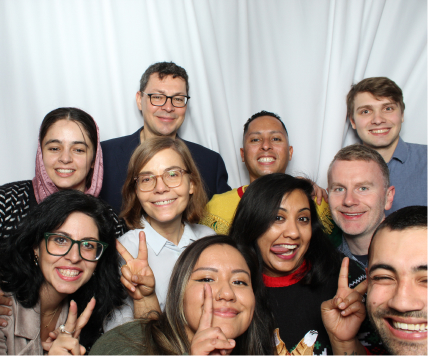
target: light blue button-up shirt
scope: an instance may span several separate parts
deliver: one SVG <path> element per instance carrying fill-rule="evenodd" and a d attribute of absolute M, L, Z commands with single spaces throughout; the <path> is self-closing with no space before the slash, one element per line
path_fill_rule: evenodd
<path fill-rule="evenodd" d="M 407 143 L 400 138 L 392 157 L 388 165 L 390 176 L 391 185 L 395 186 L 395 193 L 392 208 L 384 212 L 386 216 L 399 209 L 407 206 L 418 205 L 427 205 L 427 145 Z"/>

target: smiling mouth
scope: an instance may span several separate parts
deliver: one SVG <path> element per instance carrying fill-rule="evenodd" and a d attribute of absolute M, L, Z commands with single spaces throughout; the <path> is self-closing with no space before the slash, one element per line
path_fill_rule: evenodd
<path fill-rule="evenodd" d="M 172 200 L 167 200 L 163 201 L 153 202 L 154 205 L 160 206 L 169 204 L 173 203 L 176 199 L 170 199 Z"/>
<path fill-rule="evenodd" d="M 340 213 L 346 216 L 353 217 L 358 217 L 363 215 L 364 213 L 365 212 L 351 213 L 342 212 Z"/>
<path fill-rule="evenodd" d="M 395 329 L 408 332 L 409 333 L 413 333 L 418 332 L 420 333 L 427 332 L 427 326 L 425 321 L 425 323 L 415 324 L 404 323 L 391 320 L 388 320 L 390 325 Z"/>
<path fill-rule="evenodd" d="M 70 169 L 54 169 L 58 172 L 61 173 L 65 173 L 65 174 L 74 172 L 76 170 Z"/>
<path fill-rule="evenodd" d="M 299 246 L 300 245 L 294 244 L 279 244 L 281 245 L 276 245 L 272 247 L 271 251 L 277 255 L 283 256 L 287 256 L 292 255 Z"/>
<path fill-rule="evenodd" d="M 69 277 L 74 277 L 78 276 L 80 272 L 79 270 L 69 269 L 61 269 L 59 268 L 57 269 L 62 276 Z"/>
<path fill-rule="evenodd" d="M 389 132 L 390 129 L 389 128 L 387 129 L 374 129 L 369 131 L 372 132 L 374 134 L 380 134 Z"/>
<path fill-rule="evenodd" d="M 261 157 L 256 161 L 263 163 L 269 163 L 275 161 L 276 159 L 272 157 Z"/>

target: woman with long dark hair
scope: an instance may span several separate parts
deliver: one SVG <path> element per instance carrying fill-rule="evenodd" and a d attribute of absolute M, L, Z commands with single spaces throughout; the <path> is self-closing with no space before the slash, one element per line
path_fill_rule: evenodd
<path fill-rule="evenodd" d="M 229 234 L 232 239 L 238 243 L 247 245 L 258 258 L 260 269 L 269 296 L 268 300 L 276 321 L 276 341 L 278 354 L 284 354 L 295 349 L 302 354 L 306 352 L 318 354 L 331 353 L 329 339 L 322 322 L 320 308 L 322 302 L 335 296 L 342 256 L 335 250 L 328 237 L 324 235 L 311 194 L 313 187 L 306 181 L 279 172 L 258 178 L 248 187 L 239 204 Z M 350 264 L 350 282 L 354 286 L 366 277 L 356 265 Z"/>
<path fill-rule="evenodd" d="M 271 314 L 264 303 L 265 293 L 257 259 L 244 245 L 233 242 L 228 236 L 216 235 L 203 238 L 191 244 L 180 256 L 173 270 L 169 286 L 164 313 L 152 312 L 145 318 L 124 324 L 104 334 L 93 347 L 90 354 L 210 354 L 245 354 L 250 355 L 273 354 L 273 323 Z"/>
<path fill-rule="evenodd" d="M 127 294 L 120 282 L 118 257 L 115 247 L 116 239 L 110 209 L 103 201 L 77 190 L 64 190 L 50 195 L 40 203 L 24 221 L 10 238 L 0 240 L 0 287 L 12 297 L 12 316 L 5 316 L 8 320 L 8 325 L 0 330 L 0 348 L 8 354 L 43 354 L 42 342 L 48 339 L 49 333 L 57 329 L 67 318 L 69 305 L 74 314 L 78 311 L 82 312 L 88 304 L 89 311 L 84 314 L 91 317 L 81 332 L 80 343 L 88 349 L 102 333 L 103 322 L 107 320 L 112 310 L 122 304 Z M 68 330 L 63 327 L 59 329 L 64 335 L 80 333 L 81 326 L 75 330 Z M 58 338 L 54 343 L 51 350 L 57 350 L 64 338 Z"/>

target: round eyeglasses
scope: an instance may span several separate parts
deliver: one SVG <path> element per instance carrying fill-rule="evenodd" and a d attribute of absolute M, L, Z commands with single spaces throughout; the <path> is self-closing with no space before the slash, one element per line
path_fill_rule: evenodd
<path fill-rule="evenodd" d="M 81 258 L 87 261 L 93 262 L 99 260 L 104 251 L 108 247 L 107 243 L 96 240 L 85 239 L 79 240 L 74 240 L 67 236 L 63 234 L 59 233 L 44 233 L 44 237 L 46 242 L 46 248 L 47 252 L 51 255 L 58 256 L 63 256 L 67 254 L 71 249 L 74 244 L 78 244 L 79 254 Z"/>
<path fill-rule="evenodd" d="M 188 99 L 190 99 L 190 96 L 180 95 L 168 96 L 163 94 L 153 93 L 147 94 L 149 93 L 142 92 L 142 93 L 147 95 L 149 98 L 152 105 L 157 106 L 161 106 L 165 105 L 168 99 L 171 99 L 171 102 L 174 107 L 179 107 L 177 108 L 185 107 L 187 104 Z"/>
<path fill-rule="evenodd" d="M 142 174 L 134 178 L 138 189 L 143 192 L 148 192 L 154 190 L 157 184 L 157 178 L 161 177 L 166 186 L 170 188 L 174 188 L 180 186 L 182 182 L 182 178 L 184 174 L 189 173 L 189 172 L 183 169 L 176 169 L 172 170 L 169 170 L 160 175 Z"/>

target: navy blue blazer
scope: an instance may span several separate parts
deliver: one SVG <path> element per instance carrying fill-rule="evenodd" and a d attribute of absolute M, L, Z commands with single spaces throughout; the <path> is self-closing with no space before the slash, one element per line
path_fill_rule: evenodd
<path fill-rule="evenodd" d="M 140 143 L 140 129 L 132 135 L 130 135 L 108 140 L 101 142 L 101 145 L 103 153 L 104 171 L 103 183 L 100 197 L 112 206 L 115 211 L 119 213 L 121 209 L 122 201 L 121 191 L 126 179 L 128 164 L 132 154 Z M 209 201 L 213 195 L 223 193 L 232 189 L 227 183 L 228 175 L 223 159 L 218 153 L 198 144 L 184 140 L 181 140 L 186 144 L 190 151 L 198 169 L 199 169 Z"/>

